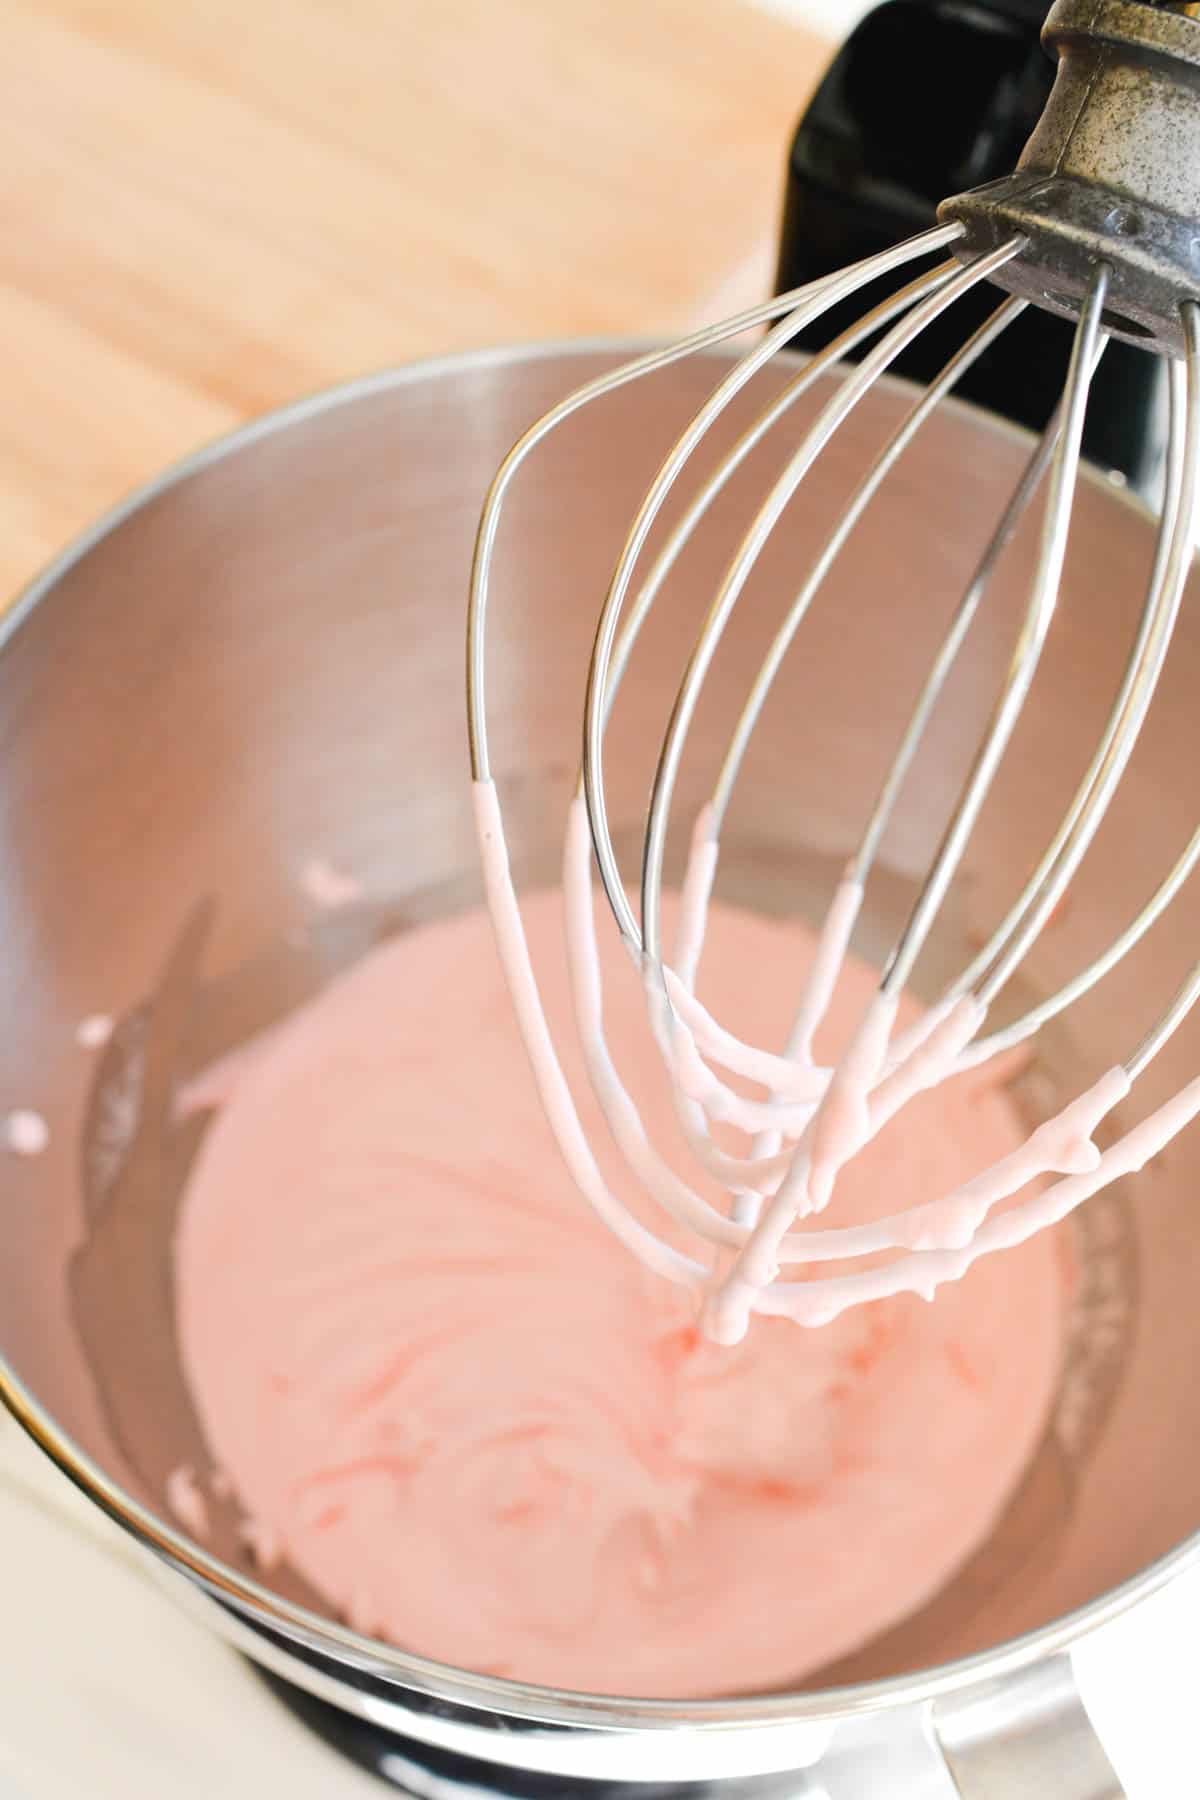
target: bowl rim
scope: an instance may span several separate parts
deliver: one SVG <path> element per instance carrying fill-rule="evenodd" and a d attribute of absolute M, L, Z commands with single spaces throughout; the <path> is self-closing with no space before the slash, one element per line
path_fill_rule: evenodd
<path fill-rule="evenodd" d="M 920 1672 L 813 1692 L 686 1701 L 638 1699 L 584 1693 L 473 1673 L 384 1644 L 279 1596 L 194 1543 L 124 1490 L 55 1421 L 0 1353 L 0 1402 L 68 1480 L 141 1545 L 251 1625 L 257 1614 L 270 1629 L 348 1664 L 361 1673 L 478 1713 L 505 1716 L 563 1730 L 603 1730 L 607 1735 L 693 1727 L 706 1733 L 826 1723 L 933 1700 L 1008 1676 L 1067 1649 L 1080 1638 L 1115 1620 L 1200 1564 L 1200 1530 L 1192 1534 L 1132 1577 L 1059 1618 L 999 1645 Z M 207 442 L 132 490 L 75 538 L 21 588 L 0 621 L 0 653 L 31 613 L 92 550 L 148 504 L 206 469 L 260 442 L 347 406 L 405 388 L 470 373 L 593 357 L 619 363 L 659 346 L 663 338 L 601 335 L 502 345 L 421 358 L 310 392 Z M 977 428 L 1023 445 L 1034 443 L 1033 433 L 953 396 L 941 404 L 971 415 Z M 1086 465 L 1079 476 L 1149 521 L 1154 515 L 1136 494 Z M 718 344 L 697 353 L 718 360 L 735 361 L 738 351 Z M 911 383 L 886 375 L 884 385 L 913 393 Z"/>

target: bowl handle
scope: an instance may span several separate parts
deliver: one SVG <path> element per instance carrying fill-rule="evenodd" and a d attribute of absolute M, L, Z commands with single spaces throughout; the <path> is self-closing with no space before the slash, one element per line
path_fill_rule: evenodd
<path fill-rule="evenodd" d="M 933 1731 L 962 1800 L 1023 1800 L 1023 1796 L 1053 1796 L 1053 1800 L 1126 1800 L 1126 1794 L 1098 1738 L 1078 1692 L 1069 1654 L 1062 1652 L 1014 1675 L 935 1702 L 932 1714 Z"/>

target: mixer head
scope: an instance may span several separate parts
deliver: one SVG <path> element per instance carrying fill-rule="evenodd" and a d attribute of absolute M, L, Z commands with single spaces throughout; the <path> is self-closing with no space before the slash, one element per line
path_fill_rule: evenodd
<path fill-rule="evenodd" d="M 849 1228 L 816 1227 L 844 1170 L 915 1096 L 1025 1043 L 1105 978 L 1154 926 L 1200 860 L 1200 829 L 1118 938 L 1070 981 L 995 1030 L 987 1021 L 1071 885 L 1121 782 L 1152 703 L 1191 564 L 1200 480 L 1200 31 L 1194 7 L 1125 0 L 1058 0 L 1045 27 L 1060 68 L 1047 110 L 1013 176 L 942 205 L 939 226 L 907 243 L 624 366 L 571 395 L 530 429 L 503 462 L 484 507 L 473 569 L 468 648 L 468 711 L 477 818 L 488 896 L 516 1012 L 551 1124 L 575 1181 L 602 1219 L 649 1268 L 696 1291 L 704 1329 L 715 1342 L 737 1342 L 754 1312 L 818 1326 L 851 1307 L 906 1291 L 931 1297 L 980 1257 L 1019 1244 L 1150 1159 L 1200 1111 L 1200 1079 L 1100 1150 L 1092 1139 L 1200 998 L 1200 962 L 1137 1043 L 1094 1084 L 1038 1127 L 1021 1150 L 911 1210 Z M 782 1050 L 745 1044 L 701 1006 L 695 991 L 724 820 L 760 713 L 815 598 L 872 500 L 934 408 L 1030 303 L 1078 320 L 1062 395 L 956 607 L 834 896 Z M 724 378 L 672 447 L 634 518 L 602 605 L 587 679 L 580 786 L 567 825 L 564 884 L 578 1033 L 595 1099 L 638 1187 L 672 1222 L 666 1238 L 654 1231 L 610 1189 L 588 1142 L 551 1038 L 524 938 L 489 761 L 485 691 L 486 607 L 501 511 L 513 479 L 532 452 L 577 410 L 678 359 L 777 319 Z M 1168 359 L 1169 441 L 1158 542 L 1137 629 L 1100 738 L 1059 825 L 1002 920 L 916 1025 L 897 1031 L 898 1002 L 943 908 L 1030 692 L 1055 611 L 1066 556 L 1090 383 L 1112 336 Z M 664 946 L 661 914 L 666 838 L 687 738 L 715 655 L 774 529 L 854 408 L 919 334 L 984 280 L 1008 294 L 918 398 L 858 485 L 779 624 L 738 719 L 709 801 L 695 822 L 674 942 Z M 842 1057 L 825 1068 L 812 1047 L 840 977 L 889 821 L 1001 557 L 1044 488 L 1039 554 L 1010 657 L 934 855 L 884 966 L 876 995 Z M 623 674 L 657 598 L 698 527 L 748 456 L 860 345 L 863 358 L 832 388 L 721 572 L 675 695 L 650 794 L 636 905 L 621 879 L 606 803 L 604 736 Z M 648 1136 L 606 1046 L 590 871 L 593 855 L 613 918 L 641 973 L 648 1016 L 671 1080 L 679 1123 L 699 1174 L 721 1201 L 680 1178 Z M 913 264 L 922 271 L 801 365 L 711 473 L 696 475 L 697 454 L 710 428 L 752 379 L 822 314 L 874 282 Z M 647 571 L 638 570 L 668 498 L 683 508 Z M 734 1125 L 751 1141 L 748 1155 L 733 1156 L 713 1139 L 715 1125 Z M 701 1246 L 699 1255 L 676 1248 L 680 1230 Z"/>
<path fill-rule="evenodd" d="M 996 278 L 999 285 L 1063 316 L 1076 317 L 1097 267 L 1108 271 L 1103 322 L 1108 335 L 1180 358 L 1186 353 L 1179 304 L 1200 294 L 1200 15 L 1190 0 L 1102 0 L 1058 0 L 1045 24 L 1044 42 L 1058 54 L 1058 72 L 1050 100 L 1013 174 L 941 205 L 939 218 L 962 222 L 966 232 L 955 253 L 970 257 L 1016 238 L 1021 252 Z"/>

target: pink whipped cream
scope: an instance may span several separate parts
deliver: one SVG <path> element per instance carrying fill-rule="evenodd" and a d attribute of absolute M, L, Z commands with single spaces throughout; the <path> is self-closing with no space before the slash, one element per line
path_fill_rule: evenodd
<path fill-rule="evenodd" d="M 177 1247 L 178 1320 L 185 1366 L 213 1455 L 246 1507 L 258 1543 L 302 1572 L 352 1625 L 412 1651 L 466 1668 L 592 1692 L 671 1698 L 779 1688 L 857 1647 L 928 1600 L 988 1533 L 1043 1431 L 1058 1375 L 1066 1278 L 1060 1244 L 1047 1234 L 977 1265 L 930 1304 L 903 1293 L 810 1330 L 765 1317 L 732 1349 L 702 1341 L 688 1292 L 647 1273 L 590 1213 L 563 1168 L 532 1083 L 484 911 L 425 927 L 376 951 L 288 1024 L 193 1087 L 187 1104 L 220 1104 L 184 1201 Z M 915 1101 L 842 1173 L 824 1223 L 855 1226 L 940 1194 L 1021 1145 L 1026 1133 L 996 1071 L 980 1068 Z M 751 1042 L 782 1042 L 796 984 L 815 941 L 805 929 L 714 906 L 698 993 Z M 611 943 L 605 947 L 608 1042 L 657 1142 L 682 1145 L 636 977 Z M 525 921 L 549 1011 L 570 1018 L 560 897 L 530 899 Z M 876 983 L 872 970 L 850 958 L 820 1041 L 827 1053 L 846 1041 Z M 596 1143 L 604 1136 L 573 1049 L 563 1060 Z"/>

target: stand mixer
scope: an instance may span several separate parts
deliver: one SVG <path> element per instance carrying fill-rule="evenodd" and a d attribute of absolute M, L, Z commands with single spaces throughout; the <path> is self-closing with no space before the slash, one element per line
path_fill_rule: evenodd
<path fill-rule="evenodd" d="M 207 1060 L 288 1013 L 380 938 L 478 899 L 474 822 L 461 774 L 461 605 L 480 496 L 507 443 L 581 385 L 610 384 L 629 351 L 585 346 L 457 360 L 360 385 L 241 434 L 140 497 L 35 585 L 8 630 L 0 660 L 0 722 L 8 747 L 3 902 L 11 929 L 0 989 L 26 1029 L 0 1060 L 52 1128 L 47 1154 L 22 1166 L 0 1294 L 0 1392 L 34 1437 L 151 1555 L 182 1603 L 304 1697 L 302 1710 L 413 1791 L 786 1794 L 1119 1793 L 1073 1684 L 1069 1647 L 1197 1562 L 1200 1476 L 1188 1431 L 1197 1268 L 1187 1159 L 1167 1155 L 1088 1202 L 1074 1221 L 1082 1273 L 1054 1417 L 988 1542 L 920 1614 L 790 1692 L 668 1702 L 559 1692 L 446 1667 L 352 1631 L 284 1564 L 266 1575 L 249 1560 L 180 1375 L 169 1293 L 173 1220 L 201 1126 L 172 1120 L 168 1096 Z M 915 592 L 962 594 L 1032 455 L 1026 435 L 954 405 L 931 409 L 905 451 L 900 485 L 884 481 L 809 621 L 815 655 L 785 669 L 759 721 L 722 847 L 721 879 L 763 910 L 822 917 L 870 813 L 882 761 L 945 636 L 937 608 L 915 607 L 898 634 L 885 578 L 900 565 Z M 1180 552 L 1188 436 L 1177 435 L 1163 542 L 1131 499 L 1081 467 L 1058 610 L 1021 720 L 1035 753 L 998 781 L 990 840 L 970 853 L 971 888 L 937 920 L 924 999 L 971 964 L 1056 836 L 1121 692 L 1147 589 L 1162 620 L 1177 606 L 1171 652 L 1105 828 L 1132 847 L 1031 946 L 1019 1017 L 1048 1004 L 1118 941 L 1195 831 L 1194 806 L 1176 778 L 1190 751 L 1200 640 Z M 627 387 L 569 425 L 535 492 L 516 491 L 494 576 L 490 740 L 517 893 L 558 878 L 560 823 L 572 801 L 594 617 L 562 592 L 604 593 L 626 530 L 670 446 L 738 365 L 714 351 Z M 604 798 L 623 893 L 640 860 L 642 811 L 680 655 L 777 467 L 759 441 L 701 521 L 624 672 L 605 749 Z M 1114 1017 L 1166 1008 L 1193 947 L 1165 900 L 1158 926 L 1039 1036 L 1035 1076 L 1064 1097 L 1102 1075 Z M 764 553 L 758 626 L 792 601 L 862 467 L 922 401 L 887 379 L 870 388 Z M 981 695 L 1028 603 L 1039 547 L 1019 523 L 932 727 L 936 762 L 966 767 L 978 738 Z M 909 916 L 944 823 L 926 791 L 899 791 L 858 925 L 869 954 L 882 956 Z M 715 715 L 699 704 L 676 798 L 692 817 L 703 807 L 764 648 L 742 607 L 724 639 Z M 287 878 L 314 834 L 379 899 L 306 928 Z M 725 457 L 805 366 L 785 355 L 713 422 L 709 443 Z M 1138 1085 L 1151 1115 L 1195 1077 L 1195 1037 L 1183 1023 Z M 200 1542 L 171 1522 L 164 1483 L 185 1464 L 210 1497 L 212 1534 Z M 63 1053 L 82 1017 L 100 1003 L 119 1017 L 92 1081 Z M 803 432 L 841 390 L 821 370 L 794 411 Z M 881 716 L 850 726 L 840 697 L 869 677 Z M 796 766 L 795 716 L 827 750 Z M 664 880 L 687 874 L 668 845 Z"/>
<path fill-rule="evenodd" d="M 1175 7 L 1059 0 L 1045 30 L 1060 59 L 1057 85 L 1014 174 L 942 203 L 935 229 L 591 383 L 532 425 L 504 461 L 487 497 L 476 545 L 468 629 L 468 722 L 481 852 L 500 954 L 547 1117 L 578 1187 L 602 1220 L 646 1266 L 702 1295 L 701 1326 L 719 1344 L 741 1341 L 753 1310 L 821 1326 L 849 1307 L 908 1290 L 932 1301 L 938 1285 L 1062 1218 L 1110 1181 L 1144 1167 L 1200 1110 L 1198 1079 L 1102 1153 L 1092 1138 L 1184 1021 L 1200 994 L 1200 963 L 1118 1064 L 1034 1129 L 1024 1149 L 943 1195 L 864 1227 L 791 1230 L 828 1207 L 840 1174 L 913 1098 L 1023 1042 L 1118 966 L 1179 892 L 1200 854 L 1199 833 L 1114 943 L 1059 992 L 988 1038 L 983 1027 L 1081 867 L 1122 779 L 1151 705 L 1190 569 L 1200 478 L 1200 254 L 1193 228 L 1200 200 L 1187 172 L 1200 164 L 1200 34 Z M 753 733 L 781 668 L 835 561 L 934 408 L 1019 320 L 1028 303 L 1077 320 L 1063 392 L 951 618 L 830 905 L 784 1053 L 742 1044 L 700 1007 L 693 992 L 724 824 Z M 569 825 L 565 885 L 579 1030 L 609 1130 L 642 1189 L 673 1221 L 719 1252 L 708 1265 L 680 1253 L 620 1202 L 589 1152 L 540 1004 L 505 854 L 502 812 L 487 750 L 486 629 L 489 588 L 503 506 L 523 463 L 581 408 L 782 312 L 785 316 L 728 374 L 674 442 L 636 512 L 601 608 L 587 677 L 580 790 Z M 943 988 L 920 1027 L 896 1036 L 896 1005 L 934 928 L 1028 699 L 1059 597 L 1093 374 L 1111 337 L 1155 353 L 1169 362 L 1170 429 L 1160 535 L 1138 630 L 1102 735 L 1051 841 L 979 953 Z M 804 500 L 806 478 L 878 377 L 984 280 L 1011 293 L 945 363 L 860 479 L 769 643 L 695 826 L 674 968 L 665 960 L 660 917 L 666 835 L 688 734 L 724 634 L 785 511 Z M 1007 668 L 907 918 L 888 950 L 876 999 L 832 1068 L 817 1067 L 812 1047 L 841 971 L 881 843 L 991 578 L 1044 477 L 1049 482 L 1037 562 Z M 626 896 L 607 818 L 603 755 L 609 714 L 641 630 L 703 517 L 747 457 L 844 355 L 883 332 L 782 464 L 719 579 L 676 690 L 652 783 L 641 863 L 640 915 Z M 643 971 L 647 1005 L 697 1164 L 727 1190 L 727 1214 L 677 1179 L 652 1144 L 607 1052 L 587 873 L 589 840 L 621 938 Z M 780 349 L 866 286 L 948 247 L 954 255 L 850 323 L 774 398 L 697 488 L 639 590 L 634 573 L 666 500 L 696 473 L 712 424 Z M 759 1133 L 749 1158 L 731 1158 L 711 1141 L 713 1120 Z M 994 1217 L 998 1205 L 1053 1173 L 1066 1179 Z M 737 1094 L 715 1067 L 765 1087 L 766 1103 Z M 799 1282 L 779 1278 L 787 1262 L 812 1270 Z"/>

